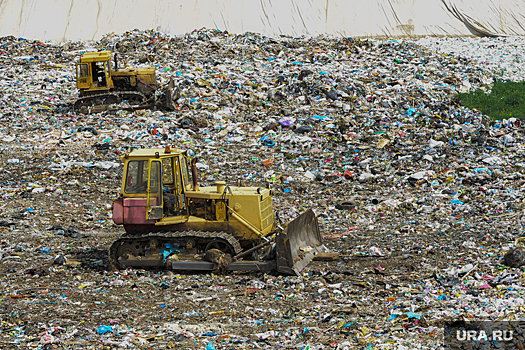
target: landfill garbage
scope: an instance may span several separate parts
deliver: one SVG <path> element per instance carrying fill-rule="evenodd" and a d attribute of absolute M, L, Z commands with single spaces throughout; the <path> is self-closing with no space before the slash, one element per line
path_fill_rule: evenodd
<path fill-rule="evenodd" d="M 525 254 L 522 248 L 517 247 L 506 253 L 504 257 L 504 261 L 505 265 L 512 267 L 519 267 L 523 265 L 525 265 Z"/>
<path fill-rule="evenodd" d="M 56 265 L 65 265 L 66 261 L 67 261 L 65 257 L 61 255 L 57 255 L 59 256 L 56 256 L 53 262 Z"/>
<path fill-rule="evenodd" d="M 13 37 L 0 38 L 0 166 L 2 170 L 0 210 L 0 249 L 2 344 L 23 349 L 50 346 L 112 348 L 231 348 L 235 347 L 336 348 L 437 348 L 443 336 L 441 326 L 445 319 L 472 318 L 509 319 L 509 309 L 521 318 L 523 247 L 519 243 L 525 229 L 523 194 L 525 171 L 523 125 L 518 118 L 497 123 L 477 111 L 459 105 L 452 95 L 465 89 L 489 91 L 494 79 L 522 81 L 521 37 L 483 38 L 359 39 L 324 36 L 308 37 L 268 37 L 255 33 L 234 34 L 216 30 L 203 29 L 175 37 L 152 31 L 135 30 L 107 35 L 100 41 L 43 42 Z M 276 224 L 288 222 L 310 207 L 316 212 L 324 244 L 337 255 L 314 258 L 298 278 L 257 272 L 178 274 L 168 270 L 111 270 L 106 249 L 124 230 L 113 225 L 111 204 L 118 194 L 123 169 L 118 159 L 133 149 L 169 146 L 186 150 L 190 157 L 199 156 L 199 183 L 206 187 L 224 179 L 229 184 L 271 188 Z M 172 77 L 179 90 L 174 111 L 145 110 L 115 110 L 89 114 L 73 113 L 72 106 L 77 96 L 75 62 L 80 53 L 102 49 L 118 52 L 122 66 L 155 66 L 158 82 L 167 83 Z M 176 247 L 167 247 L 160 258 L 174 258 Z"/>
<path fill-rule="evenodd" d="M 64 230 L 60 230 L 55 232 L 54 234 L 57 235 L 61 235 L 65 237 L 78 238 L 84 238 L 88 236 L 71 229 L 66 229 Z"/>

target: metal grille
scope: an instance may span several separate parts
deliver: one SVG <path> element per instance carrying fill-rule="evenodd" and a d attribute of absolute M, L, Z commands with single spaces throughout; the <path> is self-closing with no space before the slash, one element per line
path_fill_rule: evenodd
<path fill-rule="evenodd" d="M 273 214 L 271 197 L 269 196 L 260 203 L 261 211 L 262 230 L 264 230 L 268 227 L 272 225 L 274 221 Z"/>

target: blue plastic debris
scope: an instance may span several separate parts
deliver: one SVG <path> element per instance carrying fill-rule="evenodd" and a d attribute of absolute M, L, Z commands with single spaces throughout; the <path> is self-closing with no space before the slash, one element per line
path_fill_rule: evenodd
<path fill-rule="evenodd" d="M 172 248 L 171 242 L 170 244 L 169 242 L 164 244 L 165 249 L 161 252 L 158 254 L 163 256 L 163 263 L 165 262 L 166 258 L 170 256 L 172 253 L 177 252 L 179 251 L 177 250 Z"/>
<path fill-rule="evenodd" d="M 96 330 L 97 334 L 104 334 L 113 332 L 113 330 L 111 326 L 104 325 L 100 325 Z"/>
<path fill-rule="evenodd" d="M 415 318 L 419 320 L 420 318 L 421 320 L 422 314 L 417 314 L 412 312 L 408 312 L 405 314 L 409 317 L 407 318 Z"/>
<path fill-rule="evenodd" d="M 263 144 L 268 147 L 272 147 L 276 144 L 275 143 L 272 139 L 267 139 L 263 141 Z"/>
<path fill-rule="evenodd" d="M 417 110 L 413 108 L 409 108 L 406 112 L 406 113 L 408 116 L 412 116 L 416 111 Z"/>
<path fill-rule="evenodd" d="M 216 350 L 216 349 L 212 344 L 210 341 L 205 347 L 205 350 Z"/>
<path fill-rule="evenodd" d="M 315 115 L 314 115 L 311 117 L 317 120 L 323 120 L 327 118 L 326 114 L 325 116 Z"/>

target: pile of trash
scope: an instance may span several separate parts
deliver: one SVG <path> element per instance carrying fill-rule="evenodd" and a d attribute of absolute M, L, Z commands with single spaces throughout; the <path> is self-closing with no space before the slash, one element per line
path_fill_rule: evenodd
<path fill-rule="evenodd" d="M 266 37 L 256 33 L 235 34 L 206 28 L 178 37 L 136 30 L 119 35 L 110 33 L 98 42 L 40 42 L 11 37 L 0 38 L 0 175 L 1 337 L 2 348 L 66 349 L 95 348 L 182 348 L 227 349 L 281 347 L 303 349 L 437 349 L 443 342 L 444 322 L 463 319 L 505 320 L 522 317 L 524 252 L 520 241 L 525 225 L 523 196 L 525 139 L 521 116 L 498 122 L 460 105 L 454 98 L 455 93 L 489 88 L 495 78 L 522 80 L 521 59 L 512 58 L 518 38 L 439 38 L 380 40 L 329 37 Z M 272 188 L 276 222 L 284 223 L 311 207 L 317 215 L 325 245 L 340 255 L 337 261 L 313 261 L 298 278 L 257 273 L 234 273 L 224 276 L 144 270 L 109 271 L 107 248 L 124 231 L 111 221 L 111 203 L 119 194 L 122 169 L 119 157 L 133 149 L 168 145 L 183 149 L 198 157 L 199 183 L 209 185 L 220 179 L 234 185 L 259 186 L 267 184 Z M 71 113 L 77 95 L 74 63 L 82 52 L 103 50 L 119 54 L 120 65 L 131 67 L 155 66 L 157 80 L 163 84 L 173 78 L 178 90 L 175 110 L 109 111 L 87 115 Z M 499 61 L 505 72 L 493 69 Z"/>

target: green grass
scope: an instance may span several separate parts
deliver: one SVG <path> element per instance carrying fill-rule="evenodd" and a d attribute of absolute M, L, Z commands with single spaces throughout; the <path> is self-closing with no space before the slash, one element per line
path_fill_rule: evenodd
<path fill-rule="evenodd" d="M 486 94 L 484 90 L 479 89 L 473 92 L 467 93 L 458 93 L 455 97 L 465 106 L 472 109 L 476 109 L 493 119 L 507 119 L 513 117 L 518 118 L 525 117 L 525 82 L 505 82 L 498 80 L 493 85 L 491 94 Z"/>

